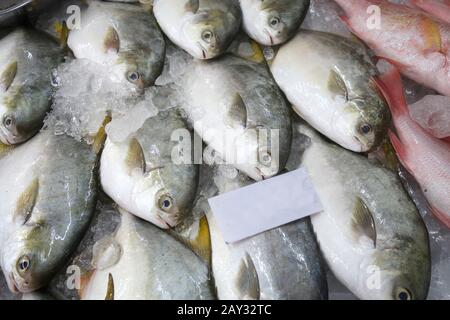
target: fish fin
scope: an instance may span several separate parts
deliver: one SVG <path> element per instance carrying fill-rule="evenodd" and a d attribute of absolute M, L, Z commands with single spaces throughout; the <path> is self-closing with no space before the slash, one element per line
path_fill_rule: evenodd
<path fill-rule="evenodd" d="M 383 94 L 387 102 L 394 117 L 398 117 L 409 113 L 408 107 L 406 101 L 404 94 L 401 76 L 397 68 L 391 65 L 389 69 L 383 74 L 375 78 L 374 81 L 380 90 Z"/>
<path fill-rule="evenodd" d="M 119 35 L 117 31 L 114 27 L 109 27 L 106 33 L 104 41 L 104 45 L 105 53 L 107 53 L 111 51 L 115 53 L 118 53 L 120 49 L 120 40 Z"/>
<path fill-rule="evenodd" d="M 420 21 L 420 28 L 422 32 L 423 38 L 425 41 L 425 47 L 423 51 L 425 53 L 442 52 L 443 48 L 442 47 L 442 39 L 440 31 L 440 27 L 438 23 L 425 15 Z"/>
<path fill-rule="evenodd" d="M 401 141 L 396 134 L 389 130 L 388 135 L 391 141 L 391 143 L 393 147 L 396 152 L 401 163 L 409 172 L 415 172 L 411 170 L 412 168 L 406 163 L 407 155 L 407 151 L 405 147 Z"/>
<path fill-rule="evenodd" d="M 342 77 L 334 70 L 330 70 L 330 72 L 328 80 L 328 88 L 336 97 L 337 95 L 344 96 L 348 101 L 348 90 L 346 85 Z"/>
<path fill-rule="evenodd" d="M 355 207 L 354 207 L 352 219 L 352 229 L 358 233 L 366 236 L 373 241 L 374 247 L 376 247 L 376 240 L 377 236 L 375 224 L 374 219 L 368 207 L 360 197 L 356 197 Z"/>
<path fill-rule="evenodd" d="M 114 300 L 114 281 L 113 277 L 111 273 L 110 272 L 108 276 L 108 280 L 107 291 L 105 296 L 105 300 Z"/>
<path fill-rule="evenodd" d="M 70 31 L 65 21 L 61 22 L 55 22 L 53 27 L 55 32 L 58 36 L 58 40 L 61 47 L 63 48 L 67 47 L 68 36 L 69 36 Z"/>
<path fill-rule="evenodd" d="M 117 264 L 121 258 L 122 252 L 122 248 L 120 244 L 116 240 L 113 236 L 106 236 L 94 244 L 93 249 L 91 266 L 98 270 L 103 270 L 113 266 Z"/>
<path fill-rule="evenodd" d="M 190 245 L 199 256 L 210 265 L 211 263 L 211 244 L 210 231 L 208 221 L 205 215 L 199 220 L 199 230 L 196 238 L 190 241 Z"/>
<path fill-rule="evenodd" d="M 238 289 L 241 295 L 239 298 L 241 299 L 256 300 L 260 300 L 260 291 L 259 280 L 255 265 L 254 264 L 252 259 L 248 253 L 246 253 L 244 258 L 242 259 L 239 267 L 238 276 L 236 283 Z"/>
<path fill-rule="evenodd" d="M 244 101 L 242 97 L 239 93 L 236 93 L 234 97 L 229 111 L 228 112 L 228 117 L 229 115 L 231 121 L 230 125 L 235 125 L 236 121 L 240 126 L 245 127 L 247 126 L 247 108 Z"/>
<path fill-rule="evenodd" d="M 106 116 L 94 139 L 94 141 L 92 145 L 92 148 L 96 154 L 99 154 L 103 148 L 106 138 L 106 133 L 105 128 L 108 123 L 112 120 L 111 116 Z"/>
<path fill-rule="evenodd" d="M 18 218 L 23 219 L 23 224 L 25 224 L 30 218 L 36 202 L 39 192 L 39 179 L 35 178 L 22 194 L 20 196 L 17 201 L 17 204 L 14 216 L 14 220 Z"/>
<path fill-rule="evenodd" d="M 126 157 L 125 162 L 130 174 L 136 169 L 140 169 L 144 174 L 146 171 L 146 163 L 144 153 L 141 145 L 137 139 L 135 138 L 134 138 L 130 140 L 128 152 Z"/>
<path fill-rule="evenodd" d="M 80 275 L 80 287 L 78 290 L 78 294 L 81 299 L 83 299 L 86 293 L 86 290 L 90 281 L 91 281 L 92 276 L 95 274 L 96 270 L 91 270 Z"/>
<path fill-rule="evenodd" d="M 188 0 L 185 6 L 185 10 L 188 12 L 197 13 L 199 9 L 199 0 Z"/>
<path fill-rule="evenodd" d="M 17 61 L 13 61 L 15 62 L 10 63 L 0 77 L 0 85 L 2 90 L 6 92 L 9 88 L 16 77 L 18 64 Z"/>

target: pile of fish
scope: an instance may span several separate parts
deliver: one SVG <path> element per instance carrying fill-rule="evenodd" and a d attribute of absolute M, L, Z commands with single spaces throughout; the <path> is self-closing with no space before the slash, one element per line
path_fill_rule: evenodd
<path fill-rule="evenodd" d="M 0 298 L 113 300 L 170 299 L 308 300 L 333 298 L 336 279 L 358 299 L 408 300 L 450 296 L 450 269 L 435 263 L 436 229 L 444 237 L 450 224 L 450 8 L 448 1 L 326 0 L 174 0 L 133 1 L 67 0 L 41 3 L 37 0 L 22 24 L 0 30 L 0 265 L 9 294 L 0 287 Z M 208 199 L 301 168 L 306 169 L 323 207 L 321 212 L 234 243 L 226 243 Z M 446 286 L 434 287 L 441 272 L 448 274 Z M 449 242 L 441 241 L 442 250 L 450 251 Z"/>

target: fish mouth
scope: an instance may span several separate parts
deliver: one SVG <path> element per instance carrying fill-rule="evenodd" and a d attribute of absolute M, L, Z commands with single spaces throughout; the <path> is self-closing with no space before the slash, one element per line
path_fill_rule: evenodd
<path fill-rule="evenodd" d="M 164 229 L 172 229 L 176 227 L 178 223 L 171 221 L 168 219 L 163 218 L 161 215 L 158 215 L 157 218 L 158 218 L 158 222 L 162 225 Z"/>
<path fill-rule="evenodd" d="M 366 148 L 365 145 L 358 136 L 354 136 L 354 139 L 358 142 L 359 148 L 359 150 L 353 150 L 356 152 L 367 152 L 371 151 L 372 148 Z M 353 147 L 352 149 L 354 149 Z"/>
<path fill-rule="evenodd" d="M 268 36 L 270 41 L 270 45 L 273 46 L 274 44 L 274 40 L 273 38 L 267 30 L 268 29 L 264 29 L 264 31 L 267 35 Z"/>
<path fill-rule="evenodd" d="M 8 145 L 13 145 L 14 143 L 13 139 L 12 140 L 10 136 L 11 134 L 7 132 L 6 132 L 4 128 L 2 127 L 0 127 L 0 140 L 3 144 Z M 16 137 L 12 137 L 14 138 Z"/>
<path fill-rule="evenodd" d="M 199 43 L 197 43 L 198 46 L 202 53 L 203 59 L 207 59 L 207 50 Z"/>
<path fill-rule="evenodd" d="M 260 168 L 256 167 L 257 172 L 259 176 L 260 176 L 262 181 L 266 180 L 267 178 Z"/>
<path fill-rule="evenodd" d="M 9 276 L 8 286 L 11 292 L 15 294 L 21 293 L 19 289 L 13 273 L 11 272 Z"/>

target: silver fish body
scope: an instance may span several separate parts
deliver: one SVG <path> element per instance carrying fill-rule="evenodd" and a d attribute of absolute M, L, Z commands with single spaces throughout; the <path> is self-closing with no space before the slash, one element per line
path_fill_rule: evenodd
<path fill-rule="evenodd" d="M 9 182 L 0 185 L 0 197 L 3 204 L 0 213 L 0 263 L 11 291 L 31 292 L 45 286 L 66 261 L 81 240 L 93 214 L 96 194 L 96 181 L 97 155 L 91 147 L 84 143 L 76 141 L 70 137 L 63 135 L 56 136 L 49 129 L 40 133 L 28 142 L 8 152 L 0 161 L 0 180 Z"/>
<path fill-rule="evenodd" d="M 271 77 L 265 65 L 249 61 L 230 55 L 226 55 L 215 61 L 209 63 L 197 61 L 187 71 L 182 83 L 183 96 L 186 102 L 183 106 L 197 134 L 203 139 L 210 149 L 207 153 L 216 153 L 217 157 L 222 159 L 256 180 L 261 180 L 272 177 L 284 169 L 290 151 L 292 130 L 290 110 L 287 102 Z"/>
<path fill-rule="evenodd" d="M 63 59 L 62 51 L 56 44 L 45 36 L 35 31 L 19 28 L 10 33 L 0 40 L 0 76 L 0 141 L 5 144 L 16 144 L 26 141 L 38 132 L 41 128 L 45 117 L 51 106 L 52 82 L 52 72 Z"/>
<path fill-rule="evenodd" d="M 92 264 L 95 269 L 89 278 L 86 286 L 81 295 L 82 299 L 87 300 L 189 300 L 212 299 L 213 295 L 210 288 L 208 268 L 200 258 L 182 244 L 163 231 L 150 224 L 122 210 L 120 227 L 111 235 L 100 240 L 93 246 L 93 259 Z"/>
<path fill-rule="evenodd" d="M 301 124 L 298 128 L 301 134 L 296 143 L 302 142 L 307 147 L 300 164 L 307 169 L 324 208 L 322 212 L 312 216 L 311 220 L 322 252 L 330 268 L 339 280 L 360 299 L 407 300 L 426 298 L 430 281 L 430 255 L 427 229 L 417 209 L 409 198 L 396 174 L 372 163 L 366 158 L 324 141 L 320 135 L 307 125 Z"/>
<path fill-rule="evenodd" d="M 241 21 L 241 15 L 238 0 L 155 0 L 153 4 L 153 8 L 155 16 L 161 28 L 171 41 L 189 53 L 195 58 L 200 59 L 211 59 L 223 54 L 231 43 L 238 32 Z"/>
<path fill-rule="evenodd" d="M 123 142 L 115 142 L 108 138 L 101 157 L 101 166 L 100 173 L 103 190 L 123 208 L 145 220 L 149 221 L 162 228 L 168 229 L 177 225 L 190 214 L 192 203 L 195 197 L 198 183 L 198 165 L 183 161 L 178 162 L 173 156 L 174 150 L 178 150 L 181 142 L 172 140 L 172 136 L 178 129 L 182 133 L 190 134 L 185 123 L 175 110 L 161 112 L 157 115 L 146 120 L 142 127 L 134 134 Z"/>
<path fill-rule="evenodd" d="M 390 120 L 390 113 L 386 102 L 378 87 L 376 80 L 378 72 L 365 47 L 359 43 L 334 34 L 305 30 L 301 30 L 294 38 L 274 52 L 273 56 L 269 60 L 271 71 L 277 83 L 283 91 L 297 113 L 317 130 L 345 148 L 357 152 L 366 152 L 372 150 L 378 146 L 386 135 Z"/>
<path fill-rule="evenodd" d="M 214 215 L 207 202 L 207 198 L 250 185 L 252 181 L 243 174 L 239 174 L 235 177 L 229 176 L 217 167 L 204 166 L 202 173 L 209 177 L 209 181 L 201 190 L 198 201 L 197 210 L 205 213 L 208 219 L 211 237 L 212 251 L 212 266 L 214 281 L 219 299 L 228 300 L 238 300 L 242 299 L 257 300 L 303 300 L 326 299 L 328 294 L 326 276 L 322 258 L 309 219 L 300 220 L 262 233 L 247 239 L 231 244 L 226 244 L 217 225 Z"/>

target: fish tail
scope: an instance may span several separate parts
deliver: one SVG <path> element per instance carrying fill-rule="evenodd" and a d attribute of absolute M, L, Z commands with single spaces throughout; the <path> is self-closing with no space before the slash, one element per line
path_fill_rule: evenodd
<path fill-rule="evenodd" d="M 387 101 L 394 119 L 408 114 L 409 112 L 408 108 L 404 94 L 401 76 L 398 70 L 395 66 L 391 65 L 387 71 L 383 74 L 379 76 L 375 79 L 375 82 Z"/>

